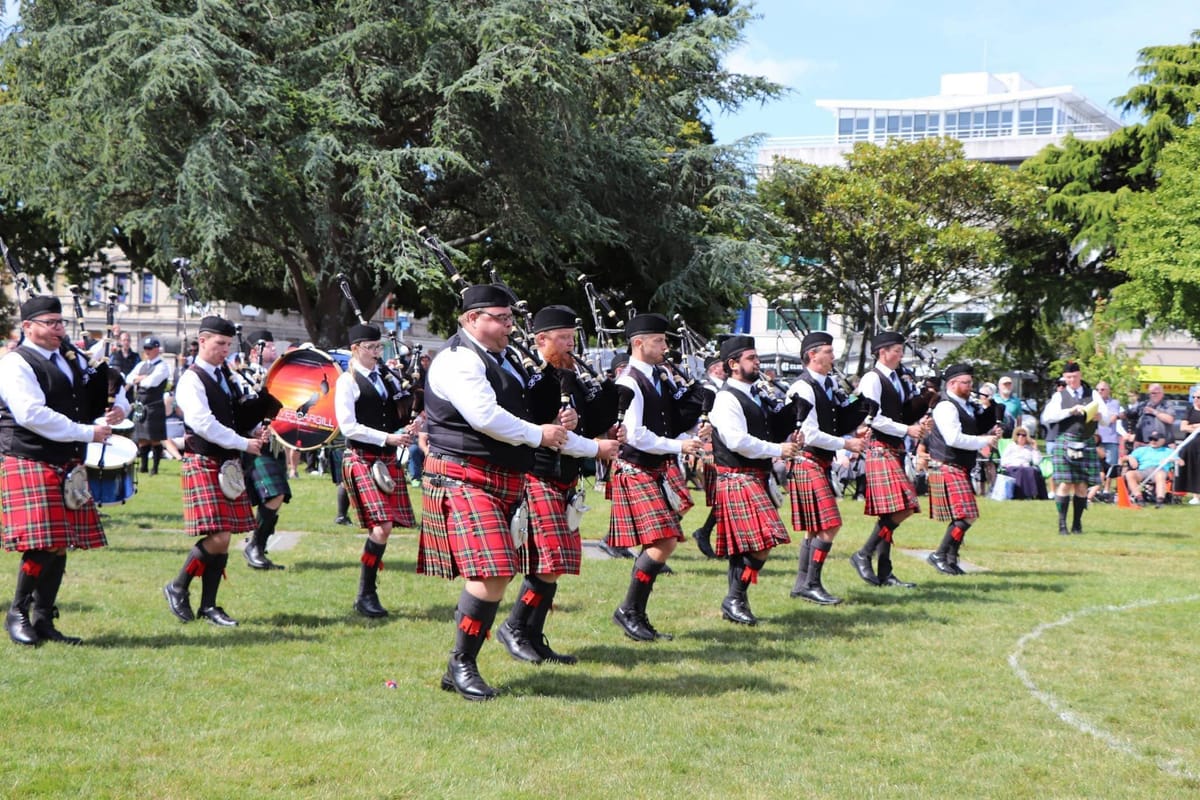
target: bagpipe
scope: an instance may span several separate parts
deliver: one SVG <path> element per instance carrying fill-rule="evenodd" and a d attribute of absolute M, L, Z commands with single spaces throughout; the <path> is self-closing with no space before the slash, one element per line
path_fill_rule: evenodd
<path fill-rule="evenodd" d="M 381 358 L 378 363 L 377 368 L 386 387 L 390 398 L 395 404 L 396 410 L 401 423 L 407 426 L 419 412 L 416 408 L 417 399 L 412 383 L 405 374 L 394 368 Z M 365 325 L 369 324 L 362 312 L 361 308 L 351 288 L 349 280 L 345 274 L 337 273 L 336 279 L 343 294 L 350 304 L 360 324 Z M 390 330 L 388 335 L 398 358 L 400 345 L 394 330 Z"/>

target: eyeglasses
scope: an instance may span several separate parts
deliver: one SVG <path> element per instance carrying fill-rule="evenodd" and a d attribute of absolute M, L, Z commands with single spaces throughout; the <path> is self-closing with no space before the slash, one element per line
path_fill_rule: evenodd
<path fill-rule="evenodd" d="M 1014 436 L 1017 438 L 1028 438 L 1028 435 L 1024 433 L 1018 433 Z"/>
<path fill-rule="evenodd" d="M 29 321 L 49 327 L 65 327 L 65 319 L 61 318 L 55 319 L 33 319 Z"/>
<path fill-rule="evenodd" d="M 512 325 L 514 322 L 514 315 L 510 313 L 497 315 L 485 310 L 481 310 L 478 312 L 494 319 L 502 325 Z"/>
<path fill-rule="evenodd" d="M 383 349 L 383 343 L 375 343 L 369 344 L 361 343 L 357 346 L 361 349 L 371 352 L 381 352 Z"/>

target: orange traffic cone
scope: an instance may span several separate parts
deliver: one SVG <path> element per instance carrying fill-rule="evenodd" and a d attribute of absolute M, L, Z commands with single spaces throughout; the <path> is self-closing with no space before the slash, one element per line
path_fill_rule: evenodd
<path fill-rule="evenodd" d="M 1118 476 L 1117 501 L 1117 507 L 1140 510 L 1140 506 L 1136 505 L 1131 502 L 1126 483 L 1123 476 Z"/>

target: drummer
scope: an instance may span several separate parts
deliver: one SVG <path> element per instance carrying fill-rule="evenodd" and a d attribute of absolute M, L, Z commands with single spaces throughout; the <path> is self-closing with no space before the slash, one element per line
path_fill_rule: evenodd
<path fill-rule="evenodd" d="M 141 409 L 136 418 L 133 436 L 138 445 L 138 452 L 140 460 L 140 473 L 147 474 L 149 455 L 153 452 L 153 465 L 149 472 L 156 476 L 163 453 L 163 441 L 167 438 L 164 393 L 170 377 L 170 367 L 161 356 L 161 343 L 158 338 L 151 336 L 142 341 L 143 358 L 126 378 L 126 384 L 135 392 L 135 398 Z"/>
<path fill-rule="evenodd" d="M 290 501 L 292 495 L 282 455 L 265 450 L 255 455 L 244 453 L 242 457 L 251 504 L 257 507 L 255 531 L 246 539 L 243 555 L 248 565 L 256 570 L 285 569 L 267 557 L 267 542 L 276 529 L 280 509 L 283 503 Z M 247 337 L 250 347 L 249 363 L 242 373 L 257 391 L 261 391 L 266 375 L 266 366 L 275 361 L 277 354 L 273 335 L 268 329 L 251 332 Z"/>
<path fill-rule="evenodd" d="M 66 332 L 60 300 L 52 296 L 34 296 L 20 306 L 24 342 L 0 362 L 0 453 L 4 454 L 0 488 L 4 498 L 3 549 L 22 553 L 14 598 L 6 617 L 6 630 L 14 643 L 31 646 L 50 641 L 78 645 L 80 638 L 62 635 L 55 627 L 57 595 L 64 577 L 67 548 L 87 549 L 105 546 L 106 540 L 94 502 L 88 497 L 77 509 L 66 507 L 64 477 L 79 464 L 86 442 L 103 442 L 111 435 L 111 425 L 123 421 L 129 403 L 119 395 L 112 410 L 105 412 L 106 396 L 88 395 L 89 379 L 75 349 L 63 349 Z M 105 416 L 94 426 L 90 421 L 102 412 Z"/>
<path fill-rule="evenodd" d="M 349 330 L 351 356 L 348 369 L 338 377 L 335 392 L 335 409 L 339 427 L 347 442 L 342 465 L 345 486 L 362 526 L 369 532 L 362 554 L 358 595 L 352 607 L 365 617 L 385 617 L 388 613 L 377 598 L 376 580 L 393 525 L 415 528 L 415 519 L 403 472 L 397 460 L 397 447 L 408 447 L 413 438 L 408 432 L 400 432 L 402 421 L 396 401 L 401 391 L 389 369 L 381 376 L 382 333 L 378 326 L 358 323 Z"/>

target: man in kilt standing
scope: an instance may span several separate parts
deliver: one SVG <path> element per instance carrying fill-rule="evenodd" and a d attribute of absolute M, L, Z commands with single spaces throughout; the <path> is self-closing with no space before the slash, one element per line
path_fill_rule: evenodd
<path fill-rule="evenodd" d="M 171 375 L 170 366 L 161 358 L 161 342 L 155 337 L 146 337 L 142 344 L 144 357 L 126 378 L 126 383 L 135 392 L 135 398 L 142 408 L 141 419 L 135 421 L 133 437 L 138 446 L 141 473 L 157 474 L 163 454 L 163 442 L 166 438 L 166 412 L 164 395 Z M 149 459 L 153 452 L 153 467 L 149 467 Z"/>
<path fill-rule="evenodd" d="M 626 440 L 620 447 L 610 480 L 612 504 L 608 541 L 613 547 L 645 546 L 636 559 L 626 597 L 613 613 L 613 620 L 631 638 L 640 642 L 674 638 L 670 634 L 660 633 L 652 626 L 645 611 L 655 581 L 679 542 L 684 540 L 679 514 L 670 503 L 667 493 L 677 491 L 668 484 L 668 463 L 681 453 L 698 454 L 703 444 L 698 438 L 676 439 L 677 434 L 690 429 L 698 418 L 686 419 L 676 410 L 676 401 L 654 370 L 664 362 L 668 347 L 666 335 L 669 325 L 667 318 L 658 314 L 640 314 L 629 320 L 625 327 L 631 348 L 630 369 L 616 383 L 633 393 L 624 421 Z M 683 508 L 683 498 L 675 496 L 676 507 Z"/>
<path fill-rule="evenodd" d="M 522 533 L 510 524 L 523 501 L 526 473 L 532 469 L 535 447 L 561 448 L 567 441 L 567 428 L 556 423 L 536 424 L 528 421 L 526 390 L 529 377 L 506 349 L 514 321 L 512 308 L 515 298 L 501 285 L 481 285 L 465 288 L 459 330 L 431 362 L 425 395 L 429 449 L 424 465 L 422 526 L 417 572 L 452 579 L 461 574 L 466 581 L 455 612 L 455 642 L 440 686 L 472 701 L 490 700 L 499 694 L 480 675 L 476 661 L 509 582 L 521 569 Z"/>
<path fill-rule="evenodd" d="M 851 562 L 863 580 L 872 585 L 914 588 L 915 584 L 900 580 L 893 572 L 891 553 L 896 528 L 919 509 L 916 491 L 905 471 L 905 436 L 918 440 L 927 434 L 931 421 L 920 421 L 926 407 L 916 405 L 921 400 L 902 379 L 898 371 L 903 355 L 905 340 L 899 333 L 887 331 L 878 334 L 871 340 L 871 349 L 876 359 L 875 367 L 862 376 L 859 386 L 860 396 L 877 410 L 871 423 L 872 430 L 865 457 L 866 482 L 864 515 L 879 517 L 878 521 L 861 549 L 851 556 Z M 872 559 L 878 551 L 878 568 L 873 568 Z"/>
<path fill-rule="evenodd" d="M 1095 434 L 1099 424 L 1111 424 L 1113 417 L 1108 405 L 1083 386 L 1079 364 L 1070 361 L 1063 368 L 1064 386 L 1052 395 L 1041 414 L 1043 424 L 1058 424 L 1058 438 L 1052 456 L 1055 502 L 1058 513 L 1058 531 L 1060 535 L 1082 534 L 1082 517 L 1087 504 L 1087 489 L 1100 483 L 1100 468 Z M 1090 421 L 1086 419 L 1087 405 L 1098 401 L 1097 416 Z M 1074 496 L 1073 520 L 1069 532 L 1067 525 L 1067 512 Z"/>
<path fill-rule="evenodd" d="M 243 555 L 247 565 L 256 570 L 285 569 L 267 557 L 267 545 L 276 528 L 281 506 L 290 501 L 291 495 L 285 462 L 267 446 L 258 455 L 244 454 L 242 459 L 251 505 L 257 508 L 255 529 L 245 541 Z M 258 391 L 262 391 L 268 365 L 277 358 L 273 335 L 269 330 L 262 329 L 250 333 L 246 338 L 250 343 L 250 357 L 242 375 Z"/>
<path fill-rule="evenodd" d="M 861 454 L 865 440 L 842 434 L 862 422 L 861 401 L 852 404 L 844 403 L 830 374 L 833 364 L 833 337 L 825 331 L 814 331 L 803 337 L 801 345 L 801 358 L 805 368 L 788 392 L 799 403 L 800 429 L 804 444 L 802 456 L 792 464 L 789 483 L 793 529 L 806 533 L 800 548 L 797 578 L 790 595 L 822 605 L 836 605 L 842 599 L 832 595 L 822 585 L 822 569 L 843 523 L 830 479 L 833 461 L 840 448 Z"/>
<path fill-rule="evenodd" d="M 98 393 L 87 388 L 91 381 L 105 382 L 96 374 L 87 375 L 76 350 L 62 345 L 66 335 L 60 300 L 51 296 L 34 296 L 20 306 L 24 342 L 0 362 L 0 453 L 4 454 L 0 488 L 3 494 L 3 549 L 21 553 L 15 595 L 6 617 L 6 628 L 13 643 L 31 646 L 48 640 L 77 645 L 81 639 L 61 634 L 55 626 L 57 596 L 65 573 L 67 548 L 90 549 L 107 545 L 95 504 L 89 496 L 76 510 L 65 505 L 64 479 L 83 459 L 86 442 L 104 442 L 111 434 L 111 425 L 123 420 L 129 403 L 119 393 L 111 410 L 107 410 L 106 386 Z M 104 423 L 91 423 L 103 414 Z"/>
<path fill-rule="evenodd" d="M 727 339 L 721 344 L 720 356 L 728 377 L 722 389 L 717 393 L 710 416 L 715 467 L 717 473 L 713 507 L 716 515 L 717 536 L 714 548 L 717 557 L 728 557 L 728 592 L 721 605 L 722 616 L 731 622 L 754 626 L 758 621 L 749 604 L 747 594 L 750 584 L 755 583 L 773 547 L 791 542 L 786 529 L 768 493 L 768 483 L 774 457 L 792 459 L 800 452 L 800 445 L 794 442 L 775 443 L 767 410 L 763 408 L 754 384 L 759 378 L 759 361 L 753 336 L 737 335 Z"/>
<path fill-rule="evenodd" d="M 524 579 L 509 617 L 497 628 L 497 637 L 515 659 L 531 662 L 577 663 L 576 656 L 554 652 L 543 631 L 556 592 L 560 574 L 580 575 L 582 544 L 578 526 L 569 525 L 568 508 L 575 499 L 583 458 L 613 459 L 616 455 L 618 443 L 615 439 L 599 439 L 616 420 L 615 386 L 608 382 L 591 400 L 576 376 L 573 355 L 576 312 L 567 306 L 554 305 L 541 309 L 533 318 L 531 331 L 545 366 L 539 385 L 528 391 L 531 420 L 575 425 L 560 451 L 542 447 L 535 451 L 532 471 L 526 475 L 526 491 L 529 507 L 529 535 L 521 556 Z M 568 398 L 569 409 L 561 409 L 562 397 Z"/>
<path fill-rule="evenodd" d="M 249 532 L 254 526 L 250 500 L 244 488 L 235 497 L 228 497 L 237 488 L 227 482 L 222 486 L 221 471 L 240 473 L 240 453 L 260 454 L 263 446 L 262 435 L 249 438 L 236 431 L 234 376 L 225 363 L 236 332 L 234 324 L 216 315 L 203 318 L 199 326 L 197 358 L 180 376 L 176 389 L 176 403 L 183 416 L 185 432 L 182 474 L 185 534 L 201 538 L 189 552 L 177 577 L 163 588 L 171 612 L 183 622 L 190 622 L 198 615 L 216 626 L 230 627 L 238 624 L 217 603 L 217 595 L 226 565 L 232 533 Z M 201 598 L 198 610 L 192 613 L 189 586 L 194 577 L 201 578 Z M 232 461 L 232 468 L 223 466 Z"/>
<path fill-rule="evenodd" d="M 353 607 L 359 614 L 371 618 L 385 617 L 389 613 L 380 603 L 377 592 L 377 577 L 393 526 L 414 528 L 416 523 L 404 473 L 398 459 L 398 448 L 408 446 L 413 440 L 411 434 L 402 430 L 404 416 L 399 405 L 407 396 L 394 375 L 380 366 L 383 347 L 381 329 L 375 325 L 359 324 L 351 327 L 349 333 L 351 356 L 348 369 L 339 376 L 335 388 L 335 408 L 339 429 L 347 442 L 342 461 L 343 482 L 361 525 L 368 533 L 362 554 L 358 592 Z"/>
<path fill-rule="evenodd" d="M 970 473 L 976 462 L 978 452 L 986 447 L 995 447 L 1001 432 L 994 409 L 983 409 L 969 401 L 973 380 L 973 368 L 967 364 L 954 364 L 943 372 L 944 398 L 933 409 L 934 427 L 927 441 L 931 461 L 928 470 L 930 518 L 950 523 L 938 548 L 928 556 L 928 562 L 940 572 L 950 575 L 963 575 L 963 571 L 958 565 L 960 549 L 967 531 L 979 515 Z"/>

